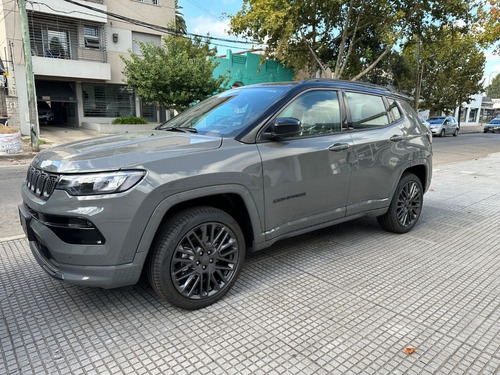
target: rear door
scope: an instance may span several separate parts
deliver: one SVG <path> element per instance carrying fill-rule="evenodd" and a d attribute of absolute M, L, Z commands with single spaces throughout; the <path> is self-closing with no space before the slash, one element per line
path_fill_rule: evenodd
<path fill-rule="evenodd" d="M 352 215 L 372 209 L 387 207 L 393 191 L 400 177 L 402 168 L 408 159 L 406 140 L 409 125 L 408 120 L 404 119 L 400 108 L 394 99 L 387 100 L 383 96 L 361 92 L 346 92 L 349 123 L 353 144 L 353 158 L 350 190 L 347 205 L 347 215 Z"/>
<path fill-rule="evenodd" d="M 284 140 L 258 143 L 263 165 L 266 235 L 267 239 L 276 238 L 283 234 L 345 216 L 346 205 L 349 188 L 350 172 L 349 157 L 352 145 L 351 136 L 342 125 L 345 114 L 340 104 L 338 92 L 334 90 L 312 90 L 298 96 L 282 109 L 275 118 L 292 117 L 301 121 L 303 130 L 301 134 Z"/>

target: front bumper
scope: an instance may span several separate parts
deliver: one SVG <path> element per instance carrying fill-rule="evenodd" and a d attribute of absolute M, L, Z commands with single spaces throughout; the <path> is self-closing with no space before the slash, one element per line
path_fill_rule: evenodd
<path fill-rule="evenodd" d="M 132 262 L 118 265 L 95 266 L 81 265 L 74 265 L 61 263 L 55 260 L 53 255 L 49 249 L 41 234 L 49 230 L 41 223 L 34 219 L 24 204 L 18 206 L 21 223 L 29 242 L 31 250 L 35 259 L 46 273 L 56 279 L 73 284 L 109 289 L 136 284 L 139 279 L 148 252 L 137 253 Z"/>

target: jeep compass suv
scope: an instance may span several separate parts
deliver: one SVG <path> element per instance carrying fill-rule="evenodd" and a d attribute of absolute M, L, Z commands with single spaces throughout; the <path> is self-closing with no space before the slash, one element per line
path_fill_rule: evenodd
<path fill-rule="evenodd" d="M 247 252 L 266 248 L 278 240 L 364 216 L 376 217 L 383 228 L 396 233 L 405 233 L 415 226 L 422 210 L 423 196 L 431 182 L 432 165 L 431 134 L 405 99 L 382 87 L 345 81 L 311 79 L 300 82 L 263 84 L 233 89 L 207 99 L 151 131 L 104 137 L 72 143 L 41 152 L 32 161 L 22 188 L 23 204 L 19 206 L 20 218 L 35 258 L 45 272 L 57 279 L 74 284 L 106 288 L 120 287 L 136 283 L 144 271 L 156 293 L 174 305 L 188 309 L 201 308 L 221 299 L 235 283 Z"/>

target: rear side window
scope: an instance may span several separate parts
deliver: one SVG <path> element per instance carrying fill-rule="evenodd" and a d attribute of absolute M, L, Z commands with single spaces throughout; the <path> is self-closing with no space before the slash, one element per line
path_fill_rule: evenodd
<path fill-rule="evenodd" d="M 401 112 L 397 104 L 396 100 L 392 99 L 388 99 L 389 106 L 388 111 L 390 115 L 393 118 L 390 120 L 394 121 L 397 121 L 403 117 Z"/>
<path fill-rule="evenodd" d="M 346 95 L 350 111 L 352 127 L 354 129 L 362 129 L 385 126 L 389 125 L 391 121 L 389 119 L 384 102 L 382 97 L 374 95 L 365 94 L 359 93 L 347 92 Z"/>

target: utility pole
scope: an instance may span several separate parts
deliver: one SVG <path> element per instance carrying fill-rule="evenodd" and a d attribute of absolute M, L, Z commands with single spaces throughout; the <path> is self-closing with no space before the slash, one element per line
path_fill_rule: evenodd
<path fill-rule="evenodd" d="M 36 108 L 36 99 L 34 77 L 32 65 L 31 46 L 28 27 L 28 23 L 26 9 L 26 0 L 18 0 L 22 36 L 24 52 L 26 72 L 26 78 L 28 99 L 31 146 L 34 152 L 39 152 L 39 126 Z"/>

